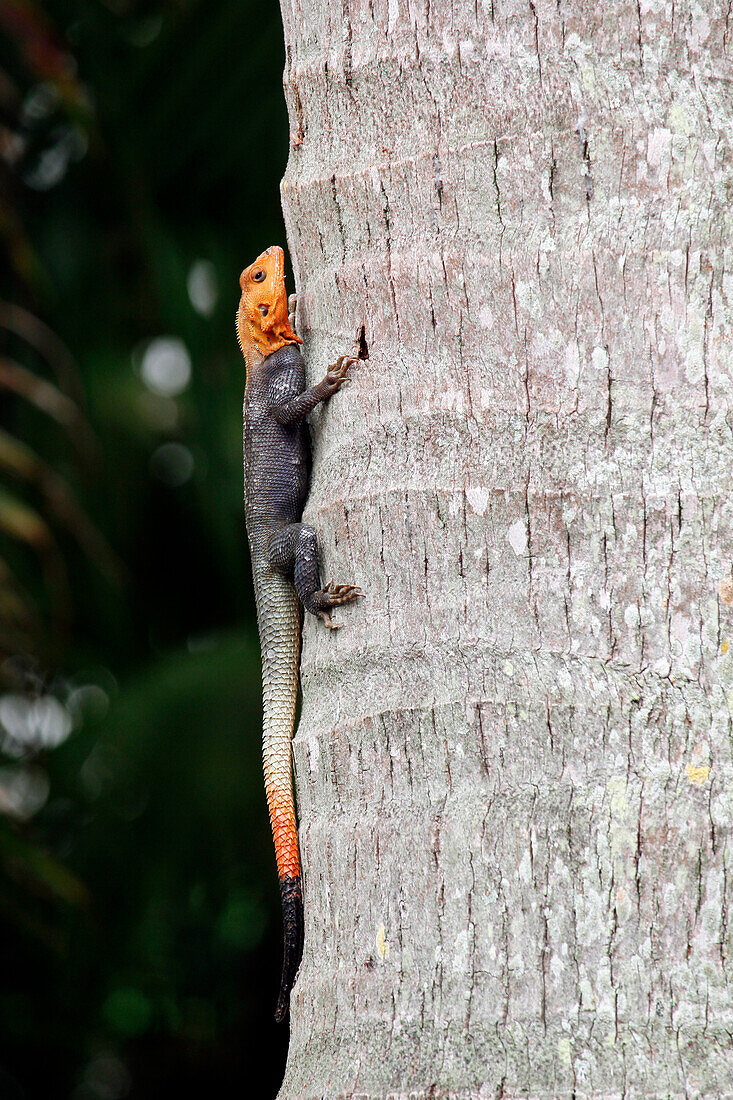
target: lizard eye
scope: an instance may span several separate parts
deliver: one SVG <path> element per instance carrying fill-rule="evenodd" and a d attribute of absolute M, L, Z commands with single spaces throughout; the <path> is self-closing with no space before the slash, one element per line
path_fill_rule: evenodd
<path fill-rule="evenodd" d="M 254 272 L 252 277 L 254 281 L 259 283 L 263 281 L 265 277 L 265 273 L 263 270 L 259 270 Z"/>
<path fill-rule="evenodd" d="M 268 315 L 269 310 L 267 305 L 261 304 L 259 307 L 262 316 L 265 317 Z"/>

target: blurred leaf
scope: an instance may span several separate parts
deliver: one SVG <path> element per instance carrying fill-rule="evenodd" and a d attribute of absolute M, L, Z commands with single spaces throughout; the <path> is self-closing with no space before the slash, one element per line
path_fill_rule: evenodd
<path fill-rule="evenodd" d="M 88 891 L 81 881 L 51 854 L 34 844 L 23 840 L 8 829 L 0 829 L 0 858 L 4 871 L 12 878 L 26 885 L 28 889 L 37 894 L 62 901 L 69 905 L 80 907 L 88 905 L 89 899 Z"/>
<path fill-rule="evenodd" d="M 29 70 L 37 77 L 47 81 L 55 87 L 70 110 L 88 113 L 88 104 L 86 94 L 76 75 L 76 66 L 70 53 L 65 49 L 47 16 L 38 5 L 29 0 L 3 0 L 0 10 L 0 24 L 17 44 L 22 57 Z"/>
<path fill-rule="evenodd" d="M 67 529 L 91 562 L 99 566 L 113 582 L 119 583 L 124 573 L 123 566 L 104 537 L 82 508 L 68 483 L 27 446 L 0 429 L 0 466 L 24 481 L 36 485 L 44 497 L 48 512 Z M 0 574 L 0 593 L 2 589 L 2 578 Z"/>
<path fill-rule="evenodd" d="M 35 510 L 5 491 L 0 486 L 0 531 L 31 548 L 41 564 L 48 594 L 51 600 L 57 625 L 64 625 L 68 620 L 70 596 L 68 578 L 63 558 L 47 524 Z"/>
<path fill-rule="evenodd" d="M 83 388 L 77 366 L 69 350 L 54 332 L 36 316 L 16 304 L 0 301 L 0 327 L 17 335 L 38 352 L 55 372 L 61 389 L 75 401 L 77 405 L 81 405 L 84 399 Z"/>
<path fill-rule="evenodd" d="M 23 587 L 6 562 L 0 557 L 0 648 L 10 652 L 27 647 L 40 628 L 41 621 L 37 605 L 31 596 Z"/>
<path fill-rule="evenodd" d="M 10 375 L 15 389 L 0 389 L 0 505 L 7 517 L 1 530 L 0 641 L 11 654 L 39 654 L 46 646 L 50 580 L 37 549 L 49 533 L 63 564 L 74 603 L 73 625 L 43 665 L 15 657 L 0 667 L 13 692 L 56 692 L 61 702 L 97 691 L 110 709 L 79 707 L 73 736 L 39 762 L 51 782 L 47 803 L 15 833 L 61 863 L 91 893 L 88 904 L 69 904 L 32 876 L 4 874 L 0 887 L 0 931 L 8 950 L 0 1001 L 0 1092 L 25 1096 L 94 1097 L 116 1080 L 137 1100 L 197 1091 L 273 1098 L 281 1076 L 288 1036 L 271 1021 L 281 950 L 279 896 L 261 775 L 258 654 L 241 498 L 241 410 L 243 370 L 233 331 L 240 270 L 266 246 L 284 239 L 277 186 L 289 151 L 281 82 L 283 51 L 277 6 L 258 6 L 251 0 L 52 0 L 25 5 L 14 0 L 0 20 L 0 357 L 31 376 Z M 164 398 L 148 389 L 136 353 L 158 338 L 184 342 L 193 367 L 188 387 Z M 186 482 L 161 481 L 159 457 L 170 444 L 189 455 L 194 466 Z M 98 573 L 109 544 L 128 567 L 126 588 L 110 586 Z M 200 313 L 190 283 L 193 270 L 207 270 L 218 296 Z M 271 156 L 252 160 L 265 126 Z M 82 441 L 97 440 L 93 477 Z"/>
<path fill-rule="evenodd" d="M 0 387 L 8 390 L 30 402 L 41 412 L 47 415 L 65 428 L 76 447 L 88 457 L 96 448 L 89 426 L 76 403 L 64 394 L 54 385 L 21 365 L 6 358 L 0 357 Z"/>

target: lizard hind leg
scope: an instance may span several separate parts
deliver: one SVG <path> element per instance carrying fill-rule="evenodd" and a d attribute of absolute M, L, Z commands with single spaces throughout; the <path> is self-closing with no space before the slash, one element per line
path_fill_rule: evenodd
<path fill-rule="evenodd" d="M 352 601 L 363 594 L 357 586 L 349 584 L 334 585 L 330 583 L 322 587 L 318 563 L 318 550 L 316 532 L 308 525 L 301 525 L 296 547 L 294 567 L 294 581 L 296 589 L 305 609 L 320 618 L 328 628 L 335 629 L 340 625 L 331 619 L 329 612 L 332 608 Z"/>
<path fill-rule="evenodd" d="M 328 628 L 335 629 L 340 625 L 332 620 L 329 613 L 332 608 L 350 602 L 364 594 L 357 586 L 349 584 L 321 584 L 318 556 L 317 536 L 313 528 L 300 522 L 282 528 L 271 537 L 268 550 L 268 559 L 270 566 L 287 579 L 293 581 L 300 600 L 306 610 L 320 618 Z"/>

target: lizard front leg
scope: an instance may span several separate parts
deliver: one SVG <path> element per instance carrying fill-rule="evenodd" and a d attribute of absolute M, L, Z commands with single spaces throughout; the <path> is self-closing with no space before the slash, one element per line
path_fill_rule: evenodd
<path fill-rule="evenodd" d="M 358 362 L 358 357 L 353 355 L 344 355 L 328 368 L 327 372 L 323 380 L 297 396 L 272 408 L 272 415 L 277 422 L 284 425 L 292 423 L 305 417 L 320 403 L 329 399 L 344 385 L 350 380 L 347 373 L 350 367 Z"/>

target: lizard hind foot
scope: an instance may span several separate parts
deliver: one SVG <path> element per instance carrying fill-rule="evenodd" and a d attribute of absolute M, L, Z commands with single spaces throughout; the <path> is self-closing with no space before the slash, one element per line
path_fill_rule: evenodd
<path fill-rule="evenodd" d="M 329 582 L 323 588 L 320 594 L 323 599 L 323 603 L 324 607 L 332 607 L 344 604 L 350 602 L 359 597 L 366 596 L 358 586 L 349 584 L 336 584 Z"/>
<path fill-rule="evenodd" d="M 274 1018 L 278 1023 L 284 1020 L 289 1011 L 290 995 L 302 957 L 304 930 L 303 908 L 301 880 L 299 876 L 282 876 L 280 883 L 283 912 L 284 945 L 283 966 L 280 989 Z"/>
<path fill-rule="evenodd" d="M 345 604 L 365 595 L 358 586 L 347 584 L 334 584 L 330 581 L 316 594 L 317 614 L 326 627 L 332 630 L 338 629 L 341 624 L 333 620 L 328 612 L 331 608 Z"/>

